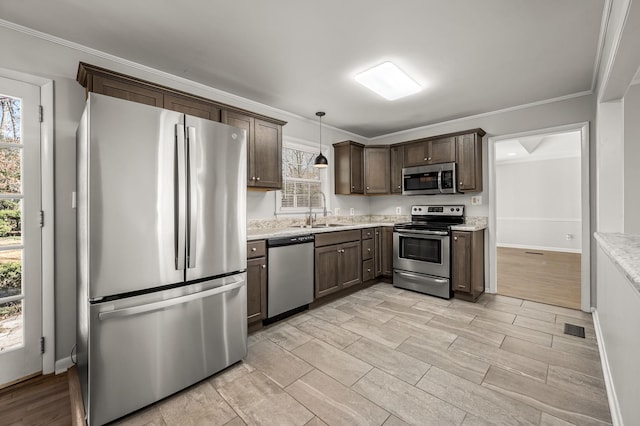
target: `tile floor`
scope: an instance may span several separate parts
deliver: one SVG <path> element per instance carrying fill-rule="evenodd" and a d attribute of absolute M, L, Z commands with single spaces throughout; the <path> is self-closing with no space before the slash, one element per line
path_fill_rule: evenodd
<path fill-rule="evenodd" d="M 485 294 L 475 304 L 453 299 L 445 300 L 395 288 L 388 284 L 380 283 L 314 310 L 305 312 L 249 336 L 249 353 L 246 359 L 215 376 L 124 419 L 119 423 L 130 425 L 240 425 L 249 424 L 272 425 L 505 425 L 523 424 L 540 425 L 603 425 L 611 422 L 591 314 L 513 298 Z M 585 326 L 585 339 L 565 335 L 562 330 L 565 322 Z"/>

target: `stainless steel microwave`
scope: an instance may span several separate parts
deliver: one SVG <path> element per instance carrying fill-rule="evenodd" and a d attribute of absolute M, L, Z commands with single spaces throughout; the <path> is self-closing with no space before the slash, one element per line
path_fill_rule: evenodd
<path fill-rule="evenodd" d="M 430 165 L 402 168 L 403 178 L 402 195 L 422 195 L 445 194 L 452 194 L 457 193 L 456 176 L 456 162 L 445 163 Z"/>

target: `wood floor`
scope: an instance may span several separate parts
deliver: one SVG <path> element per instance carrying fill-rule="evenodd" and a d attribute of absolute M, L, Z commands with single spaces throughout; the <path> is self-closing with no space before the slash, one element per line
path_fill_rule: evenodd
<path fill-rule="evenodd" d="M 568 425 L 603 425 L 611 422 L 591 315 L 579 311 L 496 295 L 482 295 L 477 304 L 456 300 L 445 300 L 399 289 L 381 283 L 319 308 L 303 313 L 255 333 L 249 337 L 249 353 L 246 360 L 205 381 L 121 420 L 118 424 L 131 425 L 153 424 L 158 425 L 195 424 L 228 425 L 261 424 L 286 425 L 480 425 L 493 424 Z M 586 339 L 563 335 L 564 322 L 585 326 Z"/>
<path fill-rule="evenodd" d="M 557 252 L 540 250 L 497 247 L 497 290 L 499 294 L 560 306 L 576 309 L 580 309 L 581 303 L 581 255 L 577 253 Z"/>
<path fill-rule="evenodd" d="M 0 390 L 0 425 L 71 425 L 71 411 L 69 398 L 67 373 L 63 374 L 40 376 L 7 388 Z"/>

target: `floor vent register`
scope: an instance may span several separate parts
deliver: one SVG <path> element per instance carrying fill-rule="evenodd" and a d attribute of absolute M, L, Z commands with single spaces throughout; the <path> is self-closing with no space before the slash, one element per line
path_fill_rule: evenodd
<path fill-rule="evenodd" d="M 585 338 L 585 331 L 584 327 L 572 324 L 566 323 L 565 322 L 564 329 L 564 333 L 570 335 L 582 338 Z"/>

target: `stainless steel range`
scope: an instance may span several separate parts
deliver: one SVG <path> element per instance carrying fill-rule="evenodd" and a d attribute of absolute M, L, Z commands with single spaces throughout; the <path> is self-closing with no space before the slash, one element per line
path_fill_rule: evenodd
<path fill-rule="evenodd" d="M 400 224 L 394 226 L 393 242 L 394 253 L 393 266 L 394 271 L 393 286 L 445 298 L 450 298 L 452 293 L 450 279 L 451 275 L 450 226 L 464 223 L 464 205 L 414 205 L 411 210 L 411 222 Z"/>

